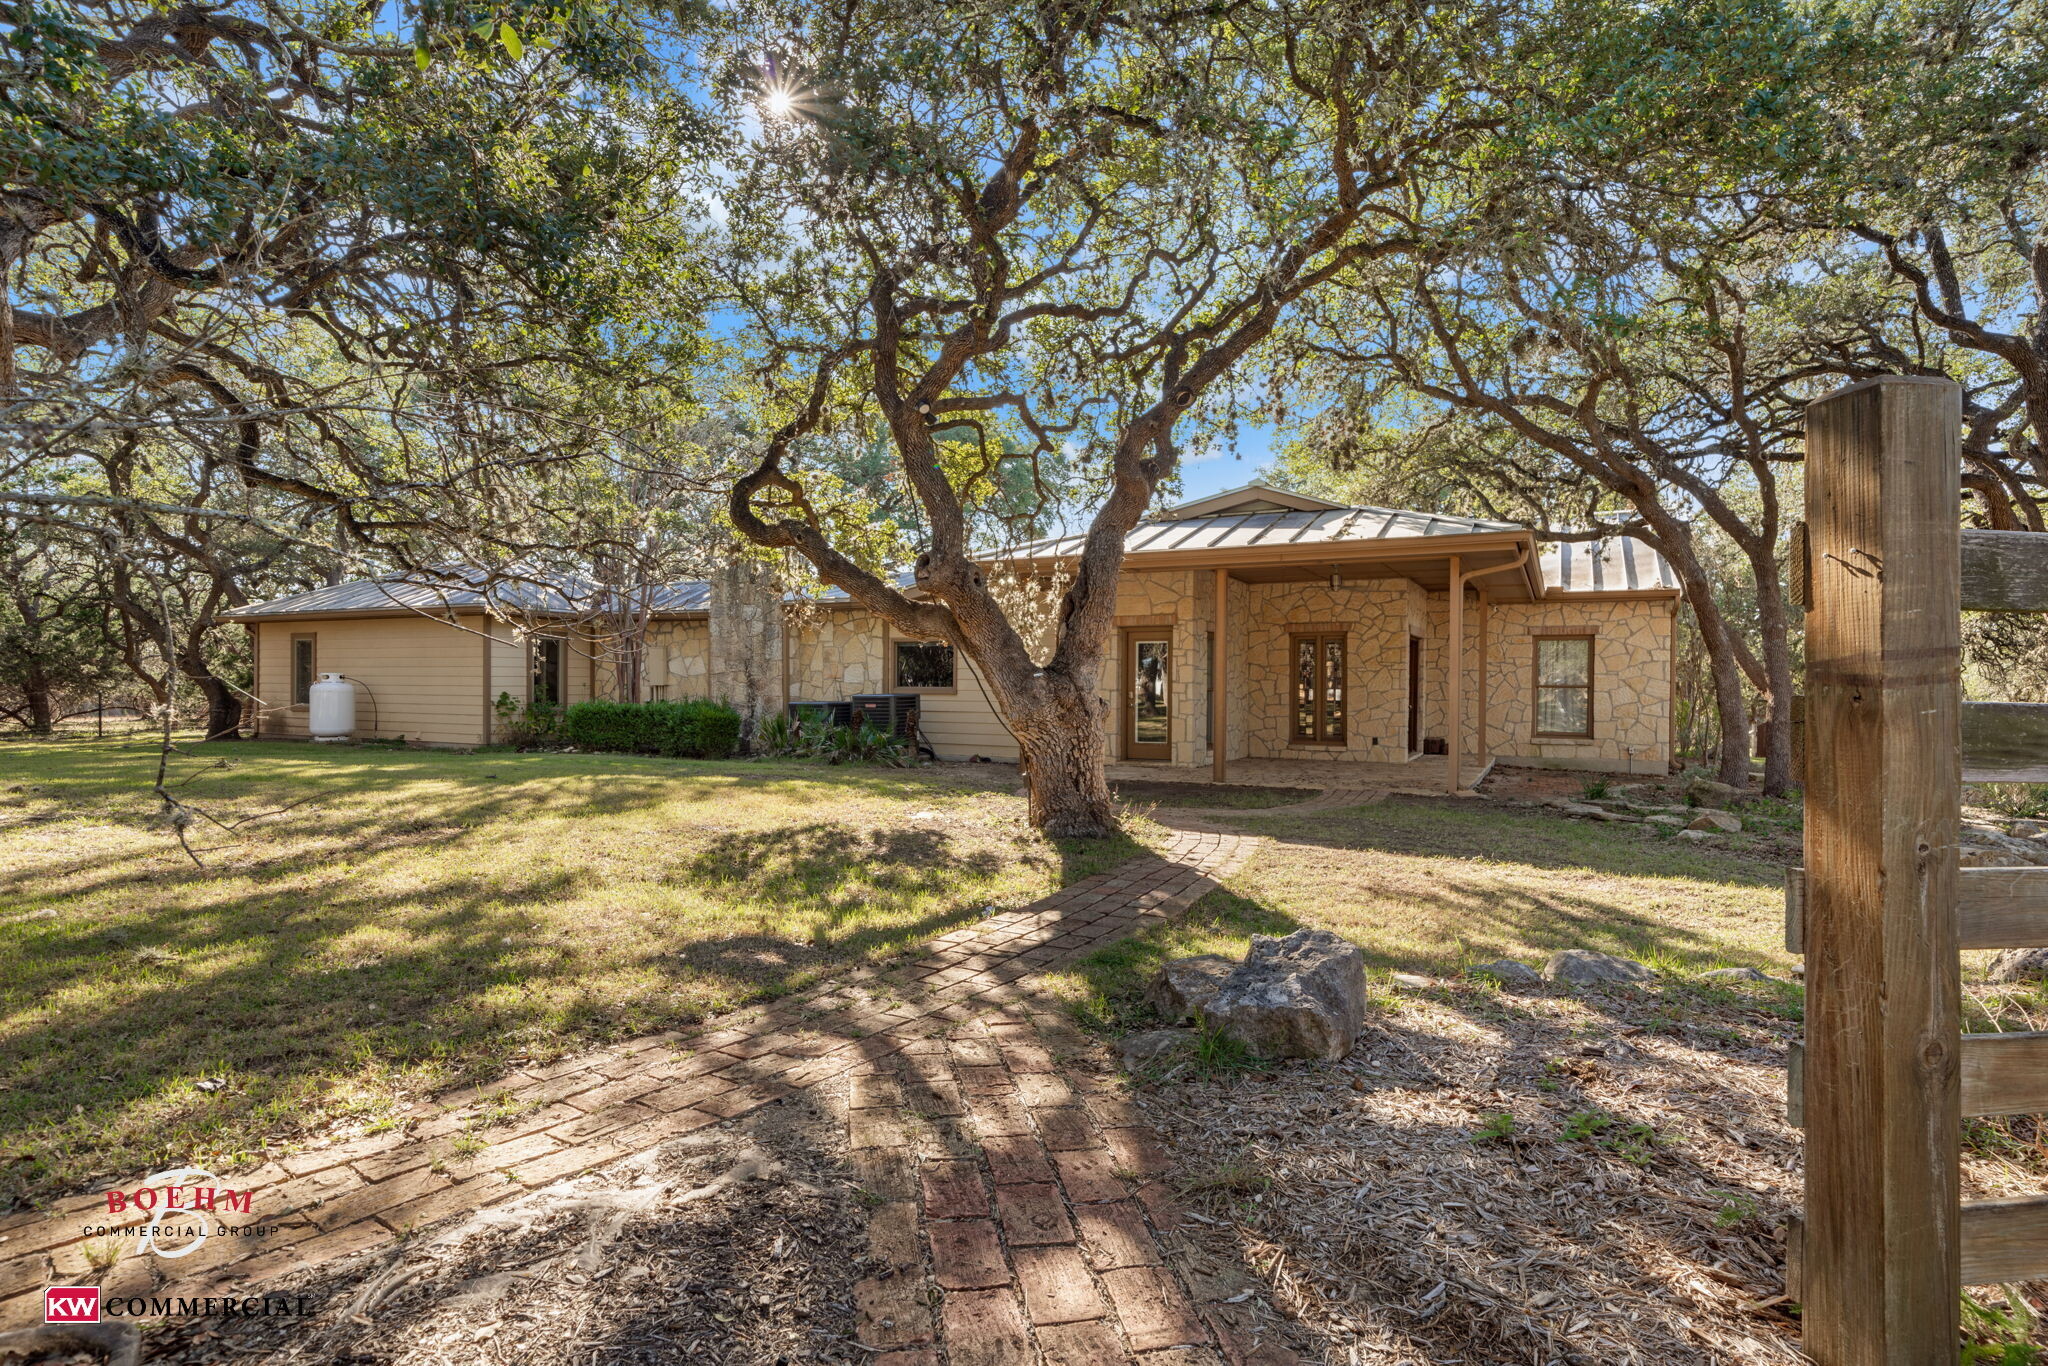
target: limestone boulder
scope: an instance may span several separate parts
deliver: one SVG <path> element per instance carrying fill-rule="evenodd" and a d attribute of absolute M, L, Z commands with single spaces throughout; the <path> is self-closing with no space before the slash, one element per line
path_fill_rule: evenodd
<path fill-rule="evenodd" d="M 1466 970 L 1468 976 L 1491 978 L 1506 986 L 1525 986 L 1539 984 L 1542 976 L 1534 969 L 1516 960 L 1499 960 L 1470 966 Z"/>
<path fill-rule="evenodd" d="M 2000 953 L 1988 969 L 1987 975 L 1990 981 L 2002 983 L 2018 983 L 2023 982 L 2048 983 L 2048 947 L 2009 948 Z"/>
<path fill-rule="evenodd" d="M 1739 833 L 1743 828 L 1740 818 L 1725 810 L 1711 809 L 1700 809 L 1686 827 L 1693 830 L 1714 831 L 1725 833 Z"/>
<path fill-rule="evenodd" d="M 1171 960 L 1163 965 L 1147 987 L 1144 1001 L 1168 1024 L 1175 1025 L 1200 1019 L 1200 1014 L 1238 965 L 1222 955 L 1205 954 Z"/>
<path fill-rule="evenodd" d="M 1757 969 L 1745 966 L 1713 970 L 1700 974 L 1700 980 L 1721 983 L 1750 982 L 1768 982 L 1774 979 Z"/>
<path fill-rule="evenodd" d="M 1687 783 L 1685 793 L 1690 802 L 1703 806 L 1724 806 L 1738 795 L 1737 789 L 1728 784 L 1700 776 Z"/>
<path fill-rule="evenodd" d="M 1203 1009 L 1206 1025 L 1243 1043 L 1255 1056 L 1339 1060 L 1348 1053 L 1365 1021 L 1365 977 L 1363 956 L 1354 944 L 1326 930 L 1300 929 L 1285 937 L 1254 936 L 1249 952 Z"/>
<path fill-rule="evenodd" d="M 1653 971 L 1641 963 L 1616 956 L 1589 950 L 1571 949 L 1557 952 L 1545 963 L 1542 973 L 1544 980 L 1575 985 L 1638 984 L 1654 979 Z"/>

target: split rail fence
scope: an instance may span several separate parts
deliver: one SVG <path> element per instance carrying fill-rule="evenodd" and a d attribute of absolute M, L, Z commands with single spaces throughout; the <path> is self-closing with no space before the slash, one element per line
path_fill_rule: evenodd
<path fill-rule="evenodd" d="M 1926 1366 L 1958 1359 L 1961 1287 L 2048 1276 L 2048 1197 L 1963 1202 L 1959 1172 L 1963 1117 L 2048 1111 L 2048 1033 L 1962 1034 L 1959 951 L 2048 945 L 2048 868 L 1959 868 L 1961 787 L 1964 782 L 2048 782 L 2048 705 L 1963 701 L 1959 668 L 1962 610 L 2048 612 L 2048 535 L 1960 530 L 1959 390 L 1947 380 L 1887 378 L 1850 385 L 1808 406 L 1805 521 L 1792 540 L 1792 583 L 1806 614 L 1806 686 L 1800 747 L 1805 791 L 1805 865 L 1788 879 L 1787 947 L 1806 956 L 1806 1043 L 1794 1056 L 1790 1108 L 1806 1135 L 1805 1209 L 1788 1240 L 1788 1292 L 1801 1303 L 1806 1352 L 1821 1366 Z"/>

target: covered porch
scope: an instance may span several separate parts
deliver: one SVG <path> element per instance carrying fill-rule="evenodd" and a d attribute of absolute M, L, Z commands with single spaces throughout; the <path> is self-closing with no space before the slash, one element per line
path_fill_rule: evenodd
<path fill-rule="evenodd" d="M 1487 678 L 1494 667 L 1493 624 L 1497 604 L 1534 602 L 1543 595 L 1528 532 L 1491 523 L 1355 509 L 1339 526 L 1319 517 L 1278 524 L 1270 517 L 1242 544 L 1229 535 L 1230 519 L 1213 519 L 1211 535 L 1131 556 L 1119 608 L 1120 662 L 1109 688 L 1120 699 L 1111 722 L 1109 759 L 1162 780 L 1293 786 L 1366 786 L 1455 793 L 1469 790 L 1492 763 Z M 1398 529 L 1357 525 L 1369 517 L 1399 524 Z"/>

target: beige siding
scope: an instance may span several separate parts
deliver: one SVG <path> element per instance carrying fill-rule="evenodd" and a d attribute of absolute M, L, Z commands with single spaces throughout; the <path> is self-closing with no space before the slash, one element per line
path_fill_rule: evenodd
<path fill-rule="evenodd" d="M 260 729 L 264 736 L 306 737 L 307 708 L 291 705 L 291 638 L 313 636 L 318 673 L 340 672 L 359 684 L 356 701 L 357 735 L 362 738 L 404 738 L 423 744 L 469 745 L 484 741 L 486 703 L 485 642 L 478 633 L 483 617 L 463 617 L 461 627 L 421 617 L 363 617 L 263 623 L 257 627 L 257 684 L 263 707 Z"/>

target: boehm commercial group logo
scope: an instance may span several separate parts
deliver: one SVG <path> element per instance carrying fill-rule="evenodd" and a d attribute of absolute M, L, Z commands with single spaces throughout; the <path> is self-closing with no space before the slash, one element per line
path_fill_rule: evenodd
<path fill-rule="evenodd" d="M 138 1249 L 163 1258 L 180 1259 L 199 1250 L 210 1236 L 261 1237 L 274 1230 L 258 1225 L 228 1223 L 226 1215 L 252 1215 L 254 1192 L 221 1186 L 216 1176 L 202 1167 L 187 1167 L 156 1173 L 131 1190 L 112 1189 L 104 1192 L 109 1216 L 124 1216 L 139 1212 L 148 1216 L 141 1224 L 108 1224 L 84 1229 L 86 1237 L 137 1239 Z"/>

